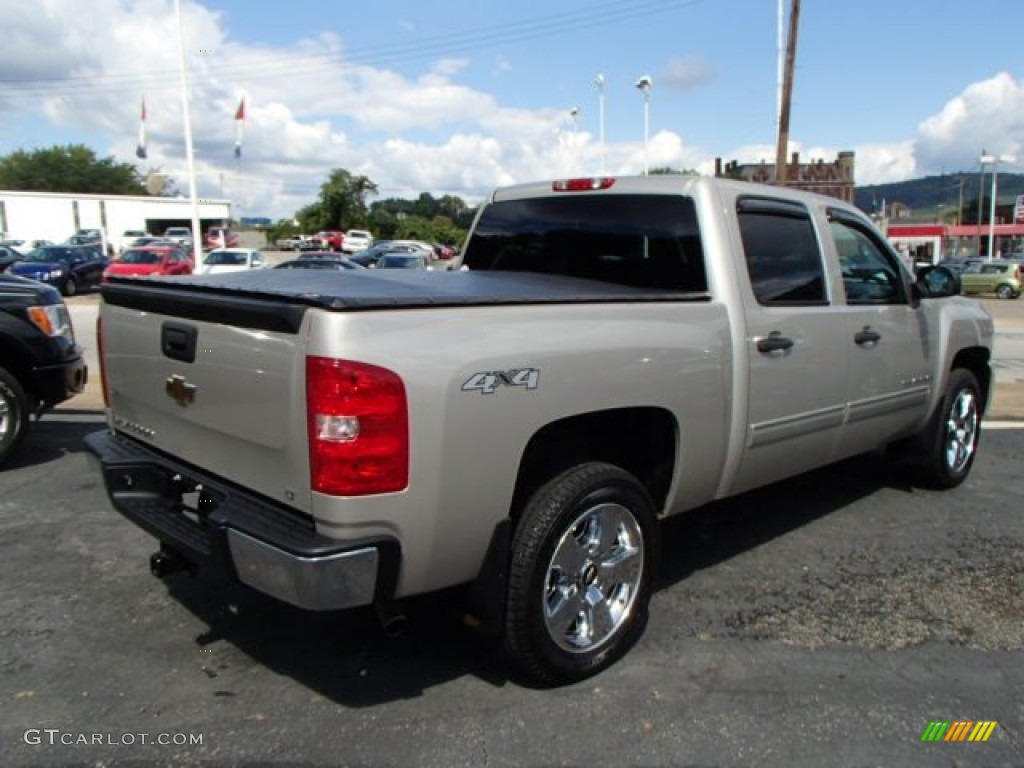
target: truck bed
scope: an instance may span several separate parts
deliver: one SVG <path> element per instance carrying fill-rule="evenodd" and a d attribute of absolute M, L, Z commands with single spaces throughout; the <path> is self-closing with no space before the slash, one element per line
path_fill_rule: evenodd
<path fill-rule="evenodd" d="M 169 278 L 112 278 L 101 287 L 103 299 L 110 304 L 181 317 L 227 323 L 272 330 L 296 332 L 306 307 L 335 311 L 362 311 L 496 305 L 700 301 L 710 300 L 706 293 L 687 293 L 639 288 L 561 276 L 506 272 L 464 272 L 442 273 L 397 270 L 330 272 L 320 270 L 255 270 L 248 272 Z"/>

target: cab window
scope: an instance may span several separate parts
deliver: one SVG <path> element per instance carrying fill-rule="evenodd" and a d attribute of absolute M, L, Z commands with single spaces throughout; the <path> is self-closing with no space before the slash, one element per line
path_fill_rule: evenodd
<path fill-rule="evenodd" d="M 847 304 L 894 304 L 906 302 L 906 293 L 902 274 L 896 256 L 860 223 L 850 217 L 830 212 L 830 227 L 839 258 Z"/>
<path fill-rule="evenodd" d="M 786 200 L 744 196 L 737 201 L 737 213 L 748 273 L 755 298 L 763 306 L 823 305 L 827 303 L 822 255 L 809 212 L 804 206 Z"/>

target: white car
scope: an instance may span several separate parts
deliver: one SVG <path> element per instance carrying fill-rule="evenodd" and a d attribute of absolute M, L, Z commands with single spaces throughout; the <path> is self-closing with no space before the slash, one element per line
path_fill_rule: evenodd
<path fill-rule="evenodd" d="M 55 245 L 51 241 L 43 239 L 31 239 L 29 240 L 7 240 L 3 241 L 4 245 L 21 254 L 26 255 L 37 248 L 41 247 Z"/>
<path fill-rule="evenodd" d="M 211 250 L 203 259 L 202 263 L 195 269 L 195 274 L 218 274 L 266 268 L 267 264 L 261 251 L 254 249 L 232 248 L 219 248 Z"/>
<path fill-rule="evenodd" d="M 359 251 L 364 250 L 372 246 L 374 242 L 373 236 L 369 231 L 353 229 L 346 231 L 342 246 L 342 251 L 346 253 L 355 253 Z"/>
<path fill-rule="evenodd" d="M 119 240 L 117 246 L 117 252 L 120 253 L 134 245 L 135 241 L 139 238 L 147 237 L 148 233 L 144 230 L 138 229 L 125 230 Z"/>
<path fill-rule="evenodd" d="M 179 244 L 191 248 L 193 242 L 193 238 L 191 229 L 186 227 L 168 227 L 165 231 L 163 235 L 165 239 L 172 240 Z"/>
<path fill-rule="evenodd" d="M 399 245 L 411 247 L 422 253 L 429 263 L 436 259 L 436 254 L 432 245 L 424 241 L 412 240 L 391 240 L 390 245 Z"/>

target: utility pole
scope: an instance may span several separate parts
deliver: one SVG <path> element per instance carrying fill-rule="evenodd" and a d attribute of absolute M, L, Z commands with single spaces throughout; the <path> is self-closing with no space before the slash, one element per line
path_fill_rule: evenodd
<path fill-rule="evenodd" d="M 779 128 L 776 158 L 776 176 L 775 183 L 779 186 L 786 186 L 788 178 L 787 155 L 788 149 L 790 110 L 792 95 L 797 39 L 800 0 L 791 0 L 790 21 L 786 52 L 786 57 L 781 108 L 779 118 Z"/>

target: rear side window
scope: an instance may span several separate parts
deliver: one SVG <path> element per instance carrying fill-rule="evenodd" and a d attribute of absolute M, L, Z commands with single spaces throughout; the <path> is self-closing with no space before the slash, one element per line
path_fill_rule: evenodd
<path fill-rule="evenodd" d="M 775 199 L 746 197 L 737 200 L 737 213 L 748 273 L 755 297 L 761 305 L 819 305 L 827 303 L 822 255 L 809 212 L 800 204 Z"/>
<path fill-rule="evenodd" d="M 706 292 L 707 284 L 702 248 L 693 200 L 687 197 L 658 195 L 568 195 L 493 203 L 484 209 L 468 242 L 463 263 L 471 270 L 519 271 L 569 276 L 661 291 Z"/>

